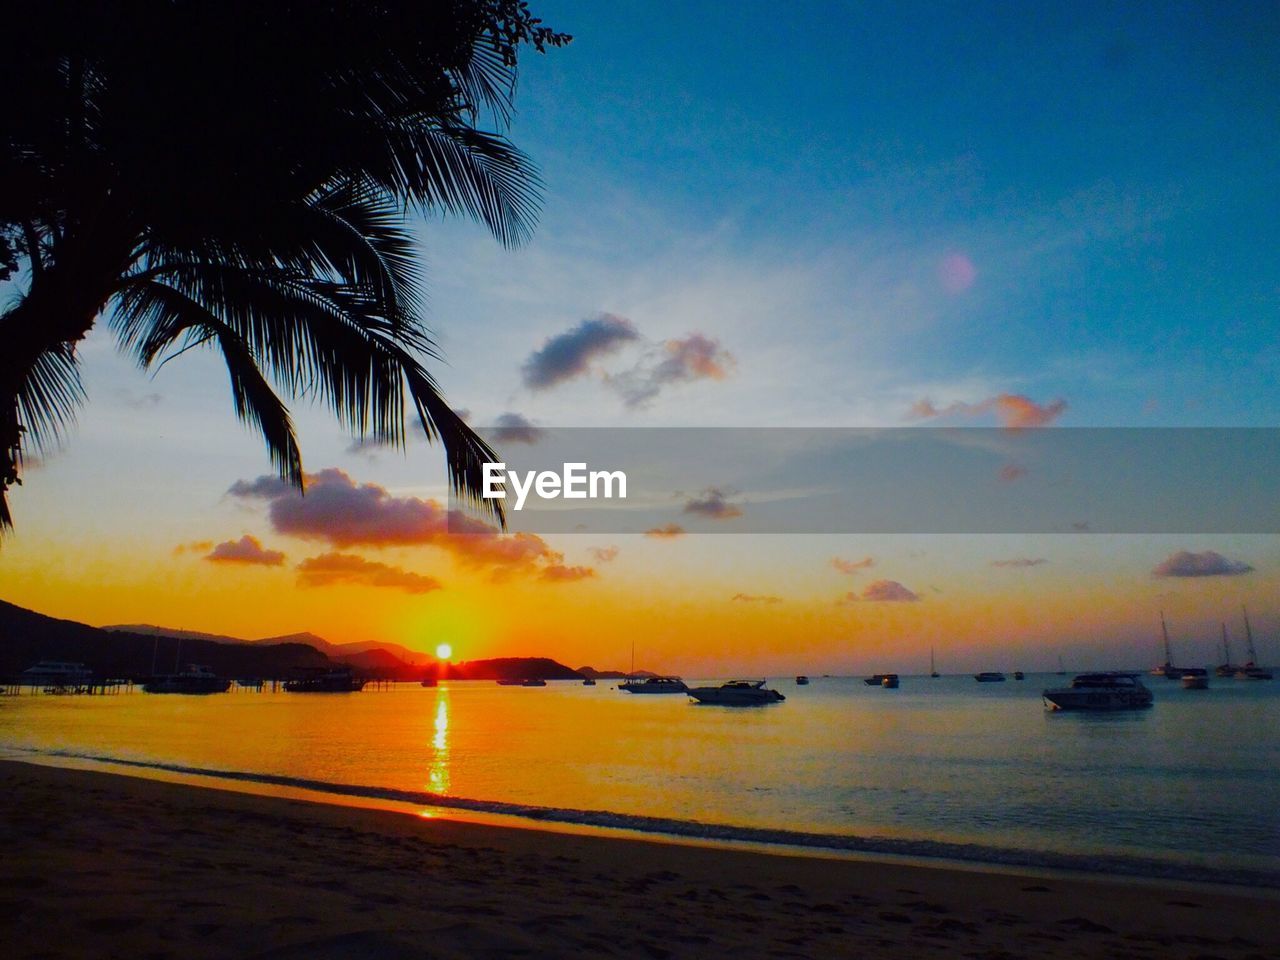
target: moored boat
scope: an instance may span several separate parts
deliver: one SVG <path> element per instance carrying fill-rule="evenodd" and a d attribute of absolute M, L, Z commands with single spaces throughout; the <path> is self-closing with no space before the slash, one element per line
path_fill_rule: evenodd
<path fill-rule="evenodd" d="M 1243 667 L 1238 669 L 1235 675 L 1235 679 L 1252 680 L 1273 680 L 1273 672 L 1256 665 L 1257 655 L 1246 610 L 1242 608 L 1246 633 L 1246 642 L 1249 655 L 1249 659 Z"/>
<path fill-rule="evenodd" d="M 520 684 L 523 687 L 544 687 L 547 685 L 545 679 L 535 678 L 527 678 L 522 680 Z"/>
<path fill-rule="evenodd" d="M 796 685 L 808 685 L 810 682 L 809 677 L 804 675 L 797 675 L 795 681 Z"/>
<path fill-rule="evenodd" d="M 361 691 L 365 684 L 365 680 L 355 677 L 351 669 L 347 667 L 313 668 L 299 676 L 284 683 L 283 688 L 286 692 L 297 693 L 344 693 Z"/>
<path fill-rule="evenodd" d="M 597 681 L 593 678 L 590 677 L 583 680 L 582 685 L 585 686 L 597 686 Z"/>
<path fill-rule="evenodd" d="M 1140 709 L 1151 707 L 1154 695 L 1141 682 L 1137 674 L 1122 672 L 1099 672 L 1078 675 L 1072 681 L 1070 687 L 1047 689 L 1042 692 L 1043 701 L 1047 709 L 1054 711 L 1106 711 Z"/>
<path fill-rule="evenodd" d="M 1007 678 L 1004 673 L 997 671 L 985 671 L 974 675 L 974 679 L 978 682 L 982 683 L 999 682 L 1005 682 Z"/>
<path fill-rule="evenodd" d="M 1025 679 L 1025 674 L 1022 670 L 1018 670 L 1014 672 L 1014 678 L 1017 682 Z"/>
<path fill-rule="evenodd" d="M 876 673 L 864 678 L 863 683 L 869 686 L 882 686 L 885 678 L 894 675 L 885 673 Z"/>
<path fill-rule="evenodd" d="M 688 692 L 688 687 L 679 677 L 649 677 L 642 679 L 634 679 L 628 680 L 618 685 L 618 689 L 633 694 L 675 694 Z"/>
<path fill-rule="evenodd" d="M 1209 686 L 1209 681 L 1208 670 L 1201 668 L 1186 668 L 1181 678 L 1181 684 L 1184 689 L 1206 690 Z"/>
<path fill-rule="evenodd" d="M 897 689 L 900 684 L 899 678 L 897 674 L 887 674 L 882 678 L 881 683 L 882 688 L 889 689 Z"/>
<path fill-rule="evenodd" d="M 696 687 L 687 689 L 688 695 L 701 704 L 736 706 L 756 706 L 784 701 L 785 697 L 777 691 L 767 687 L 764 680 L 733 680 L 717 686 Z"/>
<path fill-rule="evenodd" d="M 203 694 L 224 693 L 231 687 L 231 680 L 218 677 L 206 666 L 190 664 L 183 671 L 173 674 L 154 676 L 143 685 L 144 692 L 156 694 Z"/>
<path fill-rule="evenodd" d="M 21 672 L 20 683 L 24 685 L 56 688 L 75 688 L 89 683 L 92 677 L 92 671 L 85 663 L 43 660 Z"/>

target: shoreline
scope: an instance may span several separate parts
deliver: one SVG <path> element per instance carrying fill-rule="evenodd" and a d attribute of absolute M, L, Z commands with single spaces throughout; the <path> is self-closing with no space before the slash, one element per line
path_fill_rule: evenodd
<path fill-rule="evenodd" d="M 863 835 L 819 833 L 777 828 L 741 826 L 595 810 L 541 807 L 517 803 L 441 796 L 427 792 L 309 779 L 285 775 L 215 769 L 162 761 L 147 761 L 70 751 L 30 751 L 31 757 L 7 757 L 0 751 L 0 759 L 111 773 L 209 789 L 231 789 L 253 795 L 293 798 L 334 805 L 383 810 L 484 824 L 590 836 L 606 836 L 837 859 L 910 864 L 976 872 L 991 871 L 1034 876 L 1123 879 L 1138 883 L 1179 884 L 1191 889 L 1203 887 L 1231 890 L 1271 890 L 1280 898 L 1280 871 L 1255 868 L 1189 864 L 1134 854 L 1077 854 L 970 843 Z"/>
<path fill-rule="evenodd" d="M 1024 873 L 762 851 L 483 824 L 8 760 L 0 762 L 5 857 L 0 868 L 0 908 L 19 956 L 89 956 L 408 957 L 587 955 L 655 958 L 713 953 L 749 956 L 944 956 L 962 949 L 986 956 L 1025 956 L 1280 957 L 1280 933 L 1269 920 L 1277 893 L 1159 882 L 1059 876 L 1038 879 Z"/>

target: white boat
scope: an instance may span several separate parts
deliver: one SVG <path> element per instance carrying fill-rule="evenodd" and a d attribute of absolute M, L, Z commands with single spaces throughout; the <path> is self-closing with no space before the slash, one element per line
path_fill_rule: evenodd
<path fill-rule="evenodd" d="M 618 689 L 633 694 L 675 694 L 688 692 L 688 687 L 679 677 L 647 677 L 649 678 L 628 680 L 618 685 Z"/>
<path fill-rule="evenodd" d="M 1209 688 L 1209 682 L 1208 671 L 1202 668 L 1187 668 L 1181 677 L 1181 684 L 1184 689 L 1204 690 Z"/>
<path fill-rule="evenodd" d="M 754 706 L 784 701 L 785 697 L 778 691 L 765 687 L 765 680 L 746 681 L 742 680 L 733 680 L 716 687 L 711 686 L 691 688 L 687 690 L 689 696 L 701 704 L 737 706 Z"/>
<path fill-rule="evenodd" d="M 1153 698 L 1151 691 L 1142 684 L 1137 674 L 1121 672 L 1084 673 L 1075 677 L 1069 687 L 1043 690 L 1042 695 L 1046 708 L 1053 711 L 1108 711 L 1146 708 L 1152 706 Z"/>
<path fill-rule="evenodd" d="M 78 687 L 89 683 L 92 677 L 92 670 L 83 663 L 44 660 L 22 671 L 20 682 L 24 685 L 58 688 Z"/>

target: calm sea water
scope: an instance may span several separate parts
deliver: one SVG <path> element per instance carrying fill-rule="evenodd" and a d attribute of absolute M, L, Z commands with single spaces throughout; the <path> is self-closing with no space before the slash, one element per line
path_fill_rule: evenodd
<path fill-rule="evenodd" d="M 136 693 L 96 697 L 0 697 L 0 745 L 9 756 L 92 757 L 187 773 L 229 772 L 248 784 L 282 784 L 545 819 L 689 835 L 1280 885 L 1280 683 L 1217 680 L 1209 691 L 1185 691 L 1177 684 L 1151 678 L 1157 704 L 1149 711 L 1120 714 L 1047 714 L 1039 691 L 1067 678 L 1030 674 L 1025 681 L 978 685 L 970 677 L 904 678 L 898 691 L 869 687 L 856 678 L 815 678 L 807 688 L 774 680 L 787 702 L 761 709 L 696 706 L 682 696 L 635 697 L 604 681 L 595 687 L 553 682 L 544 688 L 499 687 L 489 682 L 452 683 L 431 690 L 409 685 L 348 695 L 300 695 L 242 692 L 206 697 L 158 696 Z"/>

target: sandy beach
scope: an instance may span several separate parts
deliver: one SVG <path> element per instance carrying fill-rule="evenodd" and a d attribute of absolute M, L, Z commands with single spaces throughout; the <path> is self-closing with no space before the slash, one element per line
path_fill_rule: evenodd
<path fill-rule="evenodd" d="M 0 863 L 0 906 L 6 954 L 24 957 L 444 958 L 585 956 L 656 958 L 690 956 L 783 957 L 1280 957 L 1275 893 L 968 871 L 951 868 L 823 859 L 508 828 L 187 786 L 102 773 L 2 762 L 4 856 Z"/>

